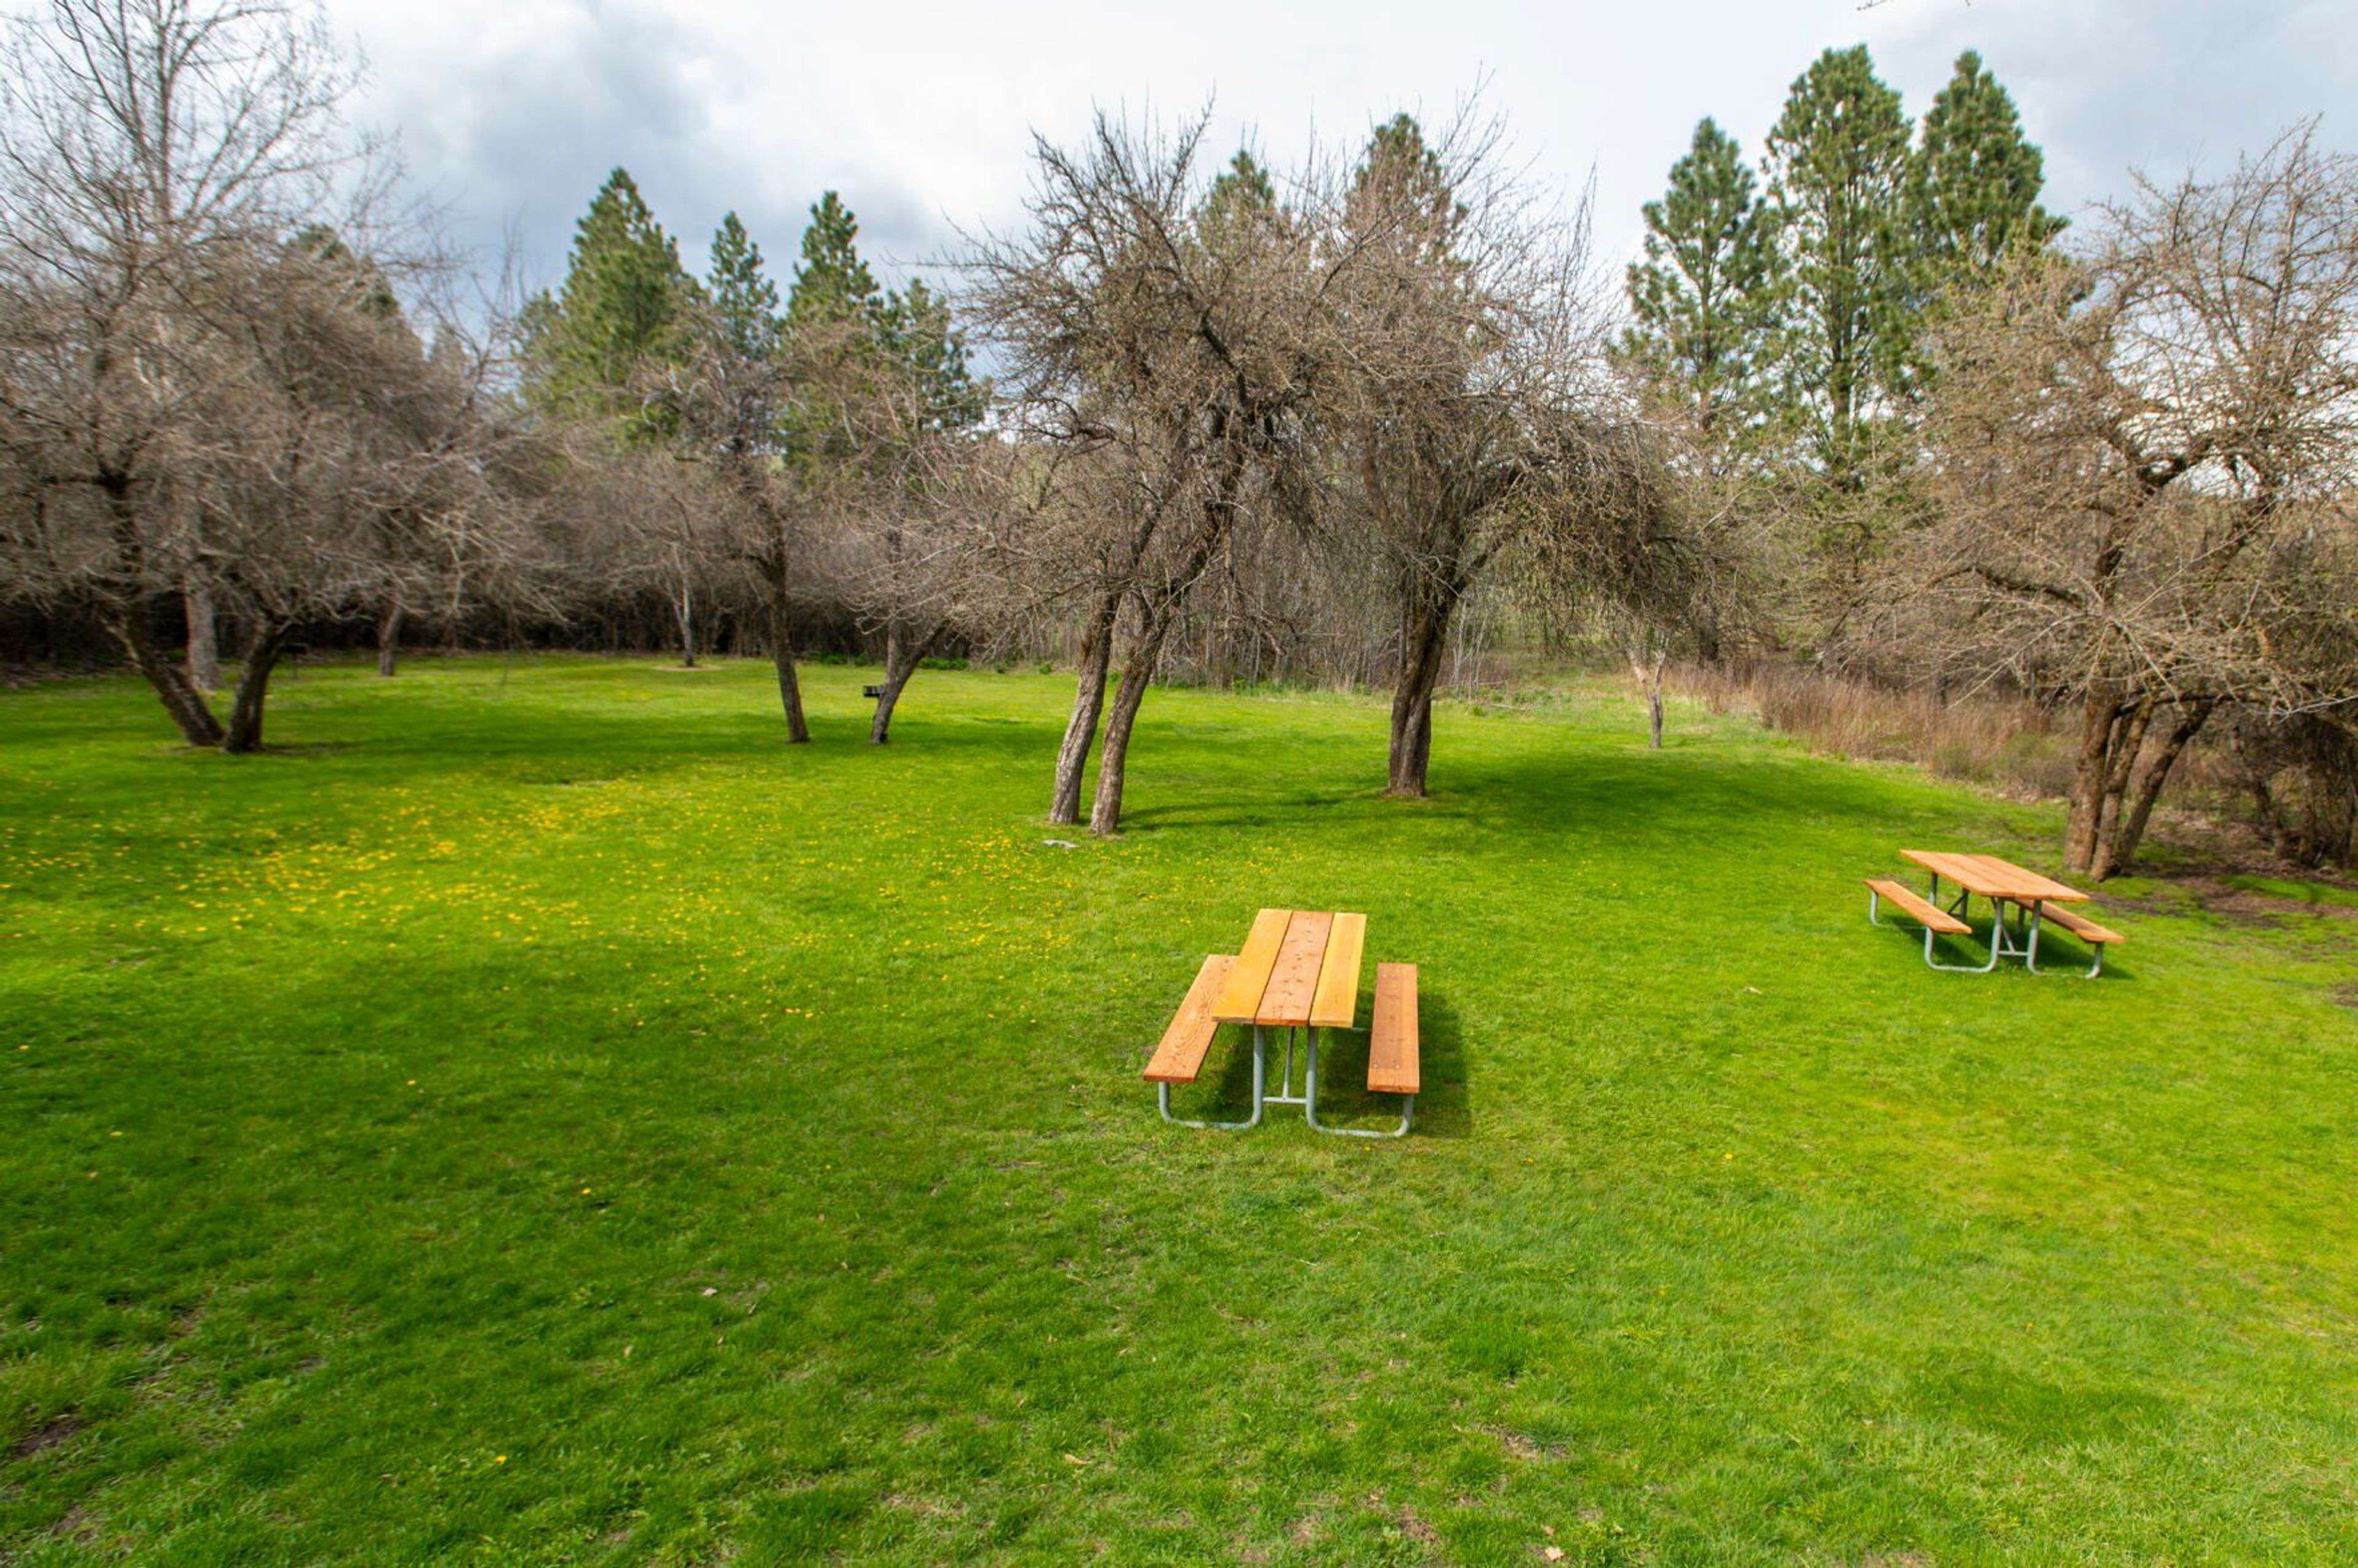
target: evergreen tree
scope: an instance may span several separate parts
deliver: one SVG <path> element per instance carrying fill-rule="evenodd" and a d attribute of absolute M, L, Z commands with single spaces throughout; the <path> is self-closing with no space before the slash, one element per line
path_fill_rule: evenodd
<path fill-rule="evenodd" d="M 1937 96 L 1923 119 L 1920 146 L 1909 171 L 1909 214 L 1927 289 L 1935 291 L 1985 275 L 2017 246 L 2043 247 L 2066 225 L 2038 204 L 2044 179 L 2040 149 L 2025 138 L 2014 102 L 1973 50 L 1960 55 L 1952 79 Z"/>
<path fill-rule="evenodd" d="M 832 190 L 812 206 L 786 305 L 784 328 L 807 369 L 827 366 L 807 393 L 797 399 L 784 420 L 790 449 L 806 475 L 858 460 L 862 449 L 846 427 L 845 414 L 872 391 L 873 360 L 879 346 L 887 302 L 857 248 L 858 220 Z"/>
<path fill-rule="evenodd" d="M 1628 268 L 1628 290 L 1637 323 L 1624 341 L 1627 351 L 1665 382 L 1682 390 L 1705 432 L 1723 431 L 1731 415 L 1740 420 L 1758 414 L 1779 283 L 1773 211 L 1756 199 L 1754 178 L 1736 142 L 1707 117 L 1696 125 L 1690 151 L 1673 165 L 1665 198 L 1645 205 L 1644 260 Z"/>
<path fill-rule="evenodd" d="M 920 423 L 928 433 L 968 429 L 980 421 L 989 399 L 989 386 L 972 377 L 963 334 L 954 327 L 947 301 L 930 290 L 921 279 L 913 279 L 905 290 L 889 296 L 879 318 L 879 338 L 883 352 L 906 378 L 914 395 Z"/>
<path fill-rule="evenodd" d="M 528 307 L 525 321 L 535 396 L 547 405 L 619 410 L 632 406 L 627 389 L 646 362 L 675 357 L 683 347 L 687 311 L 696 297 L 696 286 L 681 267 L 676 243 L 655 222 L 627 170 L 614 169 L 577 227 L 567 278 L 557 296 L 541 295 Z"/>
<path fill-rule="evenodd" d="M 779 296 L 775 284 L 767 276 L 761 250 L 750 238 L 735 212 L 726 214 L 712 240 L 707 286 L 717 323 L 733 352 L 749 359 L 775 352 L 780 337 Z"/>
<path fill-rule="evenodd" d="M 801 254 L 789 296 L 786 319 L 789 330 L 800 330 L 822 323 L 874 322 L 884 305 L 881 291 L 857 247 L 858 222 L 835 191 L 828 191 L 811 208 L 811 220 L 801 240 Z"/>
<path fill-rule="evenodd" d="M 1370 218 L 1379 214 L 1384 223 L 1400 227 L 1392 241 L 1410 249 L 1444 257 L 1449 252 L 1466 209 L 1456 199 L 1438 154 L 1426 144 L 1418 121 L 1402 112 L 1375 129 L 1356 178 L 1351 201 L 1351 226 L 1364 231 Z"/>
<path fill-rule="evenodd" d="M 1279 210 L 1274 183 L 1249 150 L 1238 150 L 1228 168 L 1215 178 L 1199 215 L 1198 226 L 1205 243 L 1216 250 L 1228 239 L 1246 231 L 1249 226 L 1275 218 Z"/>
<path fill-rule="evenodd" d="M 1903 218 L 1911 136 L 1898 92 L 1877 78 L 1866 47 L 1827 50 L 1794 82 L 1782 114 L 1768 138 L 1767 168 L 1791 297 L 1780 354 L 1785 397 L 1801 417 L 1812 459 L 1837 490 L 1853 490 L 1860 481 L 1871 424 L 1884 400 L 1906 395 L 1914 345 L 1908 229 Z"/>

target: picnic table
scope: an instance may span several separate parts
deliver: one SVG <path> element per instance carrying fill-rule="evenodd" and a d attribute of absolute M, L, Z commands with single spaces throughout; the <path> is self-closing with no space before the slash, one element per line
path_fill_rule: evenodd
<path fill-rule="evenodd" d="M 1261 909 L 1237 955 L 1209 955 L 1144 1073 L 1156 1086 L 1164 1119 L 1179 1121 L 1169 1110 L 1169 1087 L 1195 1080 L 1214 1033 L 1225 1022 L 1252 1029 L 1252 1111 L 1246 1121 L 1186 1123 L 1237 1130 L 1258 1124 L 1267 1105 L 1300 1105 L 1313 1130 L 1353 1136 L 1402 1136 L 1408 1131 L 1420 1083 L 1414 965 L 1379 964 L 1371 1031 L 1368 1086 L 1370 1091 L 1399 1094 L 1405 1099 L 1398 1131 L 1379 1132 L 1321 1126 L 1317 1117 L 1318 1049 L 1320 1031 L 1357 1027 L 1359 980 L 1366 947 L 1366 915 L 1355 913 Z M 1286 1051 L 1280 1088 L 1273 1094 L 1266 1088 L 1267 1030 L 1286 1030 Z M 1302 1090 L 1295 1094 L 1293 1080 L 1297 1032 L 1302 1039 L 1305 1065 Z"/>
<path fill-rule="evenodd" d="M 2101 971 L 2104 946 L 2122 940 L 2120 935 L 2068 909 L 2069 904 L 2088 903 L 2090 895 L 1991 854 L 1903 849 L 1900 855 L 1930 873 L 1930 900 L 1920 898 L 1895 881 L 1868 878 L 1871 922 L 1878 924 L 1878 901 L 1887 900 L 1924 928 L 1926 963 L 1936 969 L 1987 973 L 2004 957 L 2019 957 L 2035 973 L 2041 921 L 2062 928 L 2089 945 L 2095 958 L 2087 975 L 2092 979 Z M 1976 894 L 1992 904 L 1992 923 L 1987 960 L 1978 965 L 1942 965 L 1932 958 L 1933 940 L 1938 935 L 1970 935 L 1969 905 Z M 1943 877 L 1957 889 L 1953 901 L 1944 907 L 1941 902 Z"/>

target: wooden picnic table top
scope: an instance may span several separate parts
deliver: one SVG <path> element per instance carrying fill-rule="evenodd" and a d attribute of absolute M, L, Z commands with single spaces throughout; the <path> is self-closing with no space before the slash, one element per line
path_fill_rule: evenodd
<path fill-rule="evenodd" d="M 1967 891 L 1990 899 L 2026 904 L 2089 901 L 2090 895 L 1994 856 L 1984 854 L 1904 849 L 1901 856 L 1940 877 L 1947 878 Z"/>
<path fill-rule="evenodd" d="M 1217 1022 L 1283 1026 L 1354 1027 L 1367 920 L 1363 914 L 1262 909 L 1258 914 L 1212 1009 Z"/>

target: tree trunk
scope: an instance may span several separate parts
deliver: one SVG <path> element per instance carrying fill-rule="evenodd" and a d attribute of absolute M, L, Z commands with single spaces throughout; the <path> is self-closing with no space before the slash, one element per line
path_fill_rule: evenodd
<path fill-rule="evenodd" d="M 871 725 L 871 744 L 888 744 L 891 721 L 900 695 L 935 640 L 936 633 L 920 640 L 908 639 L 897 622 L 888 627 L 883 680 Z"/>
<path fill-rule="evenodd" d="M 1650 750 L 1661 750 L 1664 726 L 1663 691 L 1666 658 L 1658 649 L 1649 657 L 1642 657 L 1635 661 L 1648 708 L 1649 719 Z"/>
<path fill-rule="evenodd" d="M 377 672 L 381 678 L 392 678 L 396 673 L 399 637 L 405 615 L 404 606 L 396 597 L 380 619 L 377 629 Z"/>
<path fill-rule="evenodd" d="M 2133 794 L 2117 817 L 2112 835 L 2100 845 L 2100 855 L 2093 870 L 2097 881 L 2106 880 L 2126 870 L 2139 848 L 2152 812 L 2169 773 L 2216 708 L 2215 699 L 2204 698 L 2190 704 L 2171 727 L 2160 747 L 2138 776 Z M 2139 728 L 2140 750 L 2144 731 Z"/>
<path fill-rule="evenodd" d="M 673 598 L 673 608 L 683 653 L 683 668 L 696 668 L 697 657 L 697 645 L 694 629 L 694 609 L 691 587 L 683 579 Z"/>
<path fill-rule="evenodd" d="M 1077 826 L 1086 766 L 1103 709 L 1114 629 L 1120 604 L 1120 594 L 1109 591 L 1102 597 L 1084 633 L 1074 704 L 1056 762 L 1050 824 Z"/>
<path fill-rule="evenodd" d="M 2106 691 L 2092 690 L 2084 699 L 2081 738 L 2070 798 L 2065 845 L 2066 871 L 2086 874 L 2095 862 L 2104 806 L 2111 739 L 2122 705 L 2117 697 Z"/>
<path fill-rule="evenodd" d="M 200 694 L 217 691 L 222 684 L 215 604 L 208 584 L 193 572 L 184 582 L 182 596 L 187 626 L 187 676 L 191 686 Z"/>
<path fill-rule="evenodd" d="M 769 633 L 782 705 L 787 724 L 789 743 L 806 743 L 810 736 L 804 712 L 793 652 L 789 604 L 790 575 L 783 550 L 772 564 L 769 602 Z"/>
<path fill-rule="evenodd" d="M 1173 616 L 1172 609 L 1165 607 L 1158 614 L 1152 609 L 1125 660 L 1123 674 L 1106 718 L 1096 793 L 1089 826 L 1092 833 L 1103 838 L 1118 834 L 1126 774 L 1126 753 L 1140 707 L 1152 678 Z"/>
<path fill-rule="evenodd" d="M 225 735 L 222 727 L 202 695 L 190 681 L 185 664 L 167 657 L 156 645 L 148 629 L 146 603 L 142 600 L 110 613 L 106 622 L 141 675 L 147 680 L 189 746 L 220 746 Z"/>
<path fill-rule="evenodd" d="M 233 753 L 246 754 L 260 751 L 263 744 L 265 707 L 268 682 L 289 630 L 286 622 L 258 621 L 243 657 L 223 750 Z"/>
<path fill-rule="evenodd" d="M 1395 685 L 1390 720 L 1388 795 L 1419 799 L 1425 795 L 1431 739 L 1433 693 L 1439 676 L 1448 628 L 1448 606 L 1430 605 L 1415 612 L 1404 639 L 1402 661 Z"/>

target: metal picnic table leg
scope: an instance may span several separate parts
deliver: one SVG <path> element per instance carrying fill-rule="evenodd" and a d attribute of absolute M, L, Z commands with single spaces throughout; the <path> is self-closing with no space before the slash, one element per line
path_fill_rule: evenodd
<path fill-rule="evenodd" d="M 1370 1139 L 1398 1139 L 1407 1136 L 1412 1120 L 1415 1095 L 1403 1096 L 1401 1122 L 1397 1130 L 1334 1128 L 1321 1124 L 1317 1118 L 1315 1099 L 1317 1075 L 1317 1029 L 1313 1027 L 1305 1031 L 1308 1040 L 1308 1061 L 1305 1103 L 1305 1115 L 1308 1125 L 1314 1130 L 1333 1135 Z"/>
<path fill-rule="evenodd" d="M 1928 926 L 1925 930 L 1925 960 L 1929 968 L 1942 972 L 1986 973 L 1994 971 L 2004 949 L 2003 943 L 2005 907 L 2002 903 L 1992 901 L 1993 919 L 1989 958 L 1983 964 L 1952 965 L 1938 962 L 1932 957 L 1937 935 Z M 1950 913 L 1963 920 L 1968 918 L 1971 892 L 1960 884 L 1956 902 L 1950 908 Z M 1937 908 L 1939 901 L 1939 873 L 1931 872 L 1930 899 Z"/>
<path fill-rule="evenodd" d="M 2043 905 L 2033 905 L 2028 955 L 2026 959 L 2026 966 L 2033 973 L 2039 972 L 2037 960 L 2039 912 Z M 2092 979 L 2098 978 L 2101 973 L 2104 954 L 2104 945 L 2092 942 L 2089 946 L 2093 955 L 2092 966 L 2084 972 L 2083 978 Z"/>
<path fill-rule="evenodd" d="M 1226 1122 L 1182 1119 L 1173 1116 L 1170 1108 L 1170 1084 L 1158 1082 L 1158 1108 L 1163 1119 L 1177 1125 L 1198 1129 L 1224 1130 L 1249 1130 L 1260 1122 L 1263 1113 L 1265 1073 L 1265 1050 L 1260 1026 L 1254 1025 L 1252 1107 L 1249 1118 L 1241 1121 Z"/>

